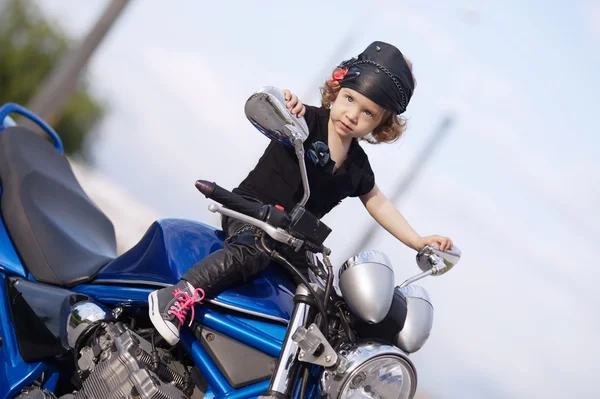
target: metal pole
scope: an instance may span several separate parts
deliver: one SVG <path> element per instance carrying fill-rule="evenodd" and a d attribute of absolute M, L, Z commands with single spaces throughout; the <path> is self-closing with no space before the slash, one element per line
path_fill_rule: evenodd
<path fill-rule="evenodd" d="M 424 167 L 431 158 L 435 151 L 449 131 L 454 121 L 453 116 L 446 115 L 441 121 L 436 130 L 415 160 L 409 169 L 408 174 L 400 178 L 393 193 L 389 198 L 390 202 L 395 203 L 405 194 L 415 181 L 422 171 Z M 373 221 L 369 220 L 369 227 L 352 248 L 355 253 L 366 249 L 377 232 L 379 225 Z"/>
<path fill-rule="evenodd" d="M 122 12 L 130 0 L 112 0 L 96 23 L 79 46 L 72 51 L 52 72 L 45 80 L 36 94 L 29 104 L 28 108 L 52 125 L 56 122 L 66 102 L 76 87 L 80 75 L 91 56 Z"/>

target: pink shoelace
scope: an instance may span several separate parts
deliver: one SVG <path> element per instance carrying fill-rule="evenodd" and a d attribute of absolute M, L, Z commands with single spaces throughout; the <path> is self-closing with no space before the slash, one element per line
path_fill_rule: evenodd
<path fill-rule="evenodd" d="M 191 308 L 191 317 L 188 326 L 192 326 L 191 325 L 194 319 L 195 312 L 194 311 L 194 305 L 200 302 L 204 299 L 205 295 L 204 291 L 199 288 L 194 290 L 193 294 L 191 296 L 186 292 L 176 288 L 173 292 L 174 297 L 176 298 L 178 302 L 175 302 L 167 312 L 167 313 L 175 316 L 179 320 L 182 325 L 184 324 L 186 319 L 188 310 Z"/>

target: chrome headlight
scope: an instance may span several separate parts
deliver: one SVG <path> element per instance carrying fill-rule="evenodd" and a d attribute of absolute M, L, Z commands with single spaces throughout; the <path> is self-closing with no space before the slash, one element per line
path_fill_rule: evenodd
<path fill-rule="evenodd" d="M 362 320 L 373 324 L 381 322 L 388 312 L 393 301 L 395 281 L 393 267 L 386 255 L 378 251 L 364 251 L 347 260 L 340 269 L 339 280 L 339 287 L 343 297 L 351 312 Z"/>
<path fill-rule="evenodd" d="M 417 385 L 417 378 L 415 369 L 412 363 L 402 351 L 392 346 L 374 342 L 364 342 L 355 344 L 347 343 L 342 345 L 339 351 L 340 361 L 338 368 L 331 370 L 325 370 L 321 378 L 321 388 L 326 397 L 333 399 L 344 398 L 409 399 L 414 397 Z"/>

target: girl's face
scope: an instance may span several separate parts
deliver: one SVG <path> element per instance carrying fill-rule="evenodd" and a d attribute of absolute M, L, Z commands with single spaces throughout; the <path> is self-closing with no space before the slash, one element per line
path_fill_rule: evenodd
<path fill-rule="evenodd" d="M 382 122 L 383 118 L 387 115 L 387 111 L 372 101 L 367 97 L 352 89 L 346 88 L 342 88 L 339 93 L 331 108 L 329 124 L 341 138 L 363 138 L 373 131 Z"/>

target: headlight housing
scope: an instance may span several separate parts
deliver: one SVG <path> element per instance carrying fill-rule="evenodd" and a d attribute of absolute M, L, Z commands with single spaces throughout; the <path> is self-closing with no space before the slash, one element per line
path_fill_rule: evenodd
<path fill-rule="evenodd" d="M 321 380 L 321 388 L 326 397 L 333 399 L 344 398 L 412 399 L 417 388 L 417 378 L 415 369 L 412 363 L 402 351 L 390 345 L 370 341 L 353 344 L 349 343 L 343 344 L 338 352 L 341 360 L 339 365 L 336 369 L 324 371 Z"/>
<path fill-rule="evenodd" d="M 416 285 L 411 285 L 399 289 L 407 300 L 407 313 L 403 329 L 397 334 L 393 342 L 393 344 L 408 353 L 413 353 L 421 349 L 428 339 L 432 330 L 434 309 L 428 293 L 423 287 Z"/>
<path fill-rule="evenodd" d="M 381 322 L 388 313 L 393 301 L 395 280 L 393 267 L 385 254 L 378 251 L 373 250 L 362 252 L 348 259 L 341 267 L 339 273 L 339 288 L 348 307 L 353 314 L 364 321 L 373 324 Z"/>

